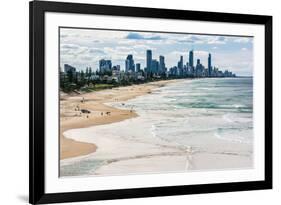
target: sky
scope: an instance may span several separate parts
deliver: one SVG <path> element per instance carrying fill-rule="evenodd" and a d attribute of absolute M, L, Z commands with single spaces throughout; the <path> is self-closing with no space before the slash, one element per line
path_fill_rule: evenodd
<path fill-rule="evenodd" d="M 112 65 L 120 65 L 123 71 L 125 67 L 125 60 L 128 54 L 132 54 L 134 59 L 135 63 L 141 63 L 141 70 L 146 66 L 146 50 L 151 49 L 153 58 L 159 60 L 159 55 L 165 56 L 165 64 L 168 69 L 176 65 L 182 54 L 184 63 L 188 62 L 188 54 L 190 50 L 194 49 L 194 62 L 199 58 L 204 66 L 207 67 L 208 54 L 211 53 L 212 57 L 212 66 L 218 67 L 222 70 L 228 70 L 233 72 L 240 76 L 252 76 L 253 64 L 253 37 L 244 37 L 216 35 L 180 34 L 171 33 L 149 32 L 123 31 L 91 29 L 60 28 L 60 65 L 63 69 L 63 64 L 68 64 L 77 68 L 77 70 L 85 70 L 87 66 L 94 70 L 98 69 L 100 59 L 108 59 L 112 60 Z"/>

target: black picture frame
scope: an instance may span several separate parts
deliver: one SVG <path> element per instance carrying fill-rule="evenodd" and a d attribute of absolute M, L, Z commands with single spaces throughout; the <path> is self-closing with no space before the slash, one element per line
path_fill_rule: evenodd
<path fill-rule="evenodd" d="M 97 200 L 115 199 L 177 195 L 207 193 L 238 191 L 268 189 L 272 189 L 272 16 L 253 15 L 194 11 L 176 10 L 148 8 L 127 7 L 123 6 L 111 6 L 87 4 L 38 1 L 32 1 L 29 6 L 30 18 L 29 42 L 30 44 L 30 69 L 29 73 L 30 81 L 30 106 L 29 108 L 30 122 L 29 165 L 29 202 L 32 204 L 38 204 L 64 202 L 86 201 Z M 243 23 L 264 25 L 265 29 L 265 74 L 264 78 L 265 82 L 265 159 L 265 180 L 261 181 L 255 181 L 228 183 L 206 184 L 175 186 L 146 188 L 124 189 L 100 191 L 73 192 L 69 193 L 45 193 L 45 146 L 44 142 L 45 120 L 45 86 L 44 65 L 45 61 L 44 56 L 44 40 L 45 12 L 55 12 L 85 14 L 92 14 L 116 16 L 144 17 L 168 19 L 194 20 L 214 22 Z"/>

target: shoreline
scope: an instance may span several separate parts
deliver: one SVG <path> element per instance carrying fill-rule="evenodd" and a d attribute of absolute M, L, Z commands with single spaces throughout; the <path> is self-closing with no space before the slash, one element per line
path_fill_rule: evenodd
<path fill-rule="evenodd" d="M 95 152 L 98 148 L 95 144 L 91 143 L 82 142 L 72 139 L 70 139 L 64 136 L 65 132 L 72 129 L 85 128 L 98 125 L 110 124 L 132 118 L 137 117 L 137 113 L 132 110 L 127 110 L 115 108 L 107 105 L 104 103 L 108 103 L 121 101 L 123 102 L 136 97 L 151 93 L 153 89 L 161 87 L 174 82 L 178 82 L 179 78 L 175 80 L 166 80 L 137 85 L 134 85 L 122 87 L 76 95 L 60 94 L 60 160 L 87 155 Z M 89 110 L 91 113 L 87 114 L 85 113 L 81 113 L 81 109 Z"/>
<path fill-rule="evenodd" d="M 138 88 L 128 87 L 118 91 L 111 90 L 99 94 L 99 101 L 104 106 L 114 107 L 119 111 L 127 111 L 135 107 L 137 114 L 134 112 L 138 117 L 130 117 L 115 123 L 104 123 L 99 126 L 91 126 L 80 129 L 70 129 L 63 134 L 69 139 L 96 145 L 98 149 L 93 152 L 86 155 L 61 160 L 60 165 L 60 173 L 62 177 L 75 176 L 92 176 L 129 174 L 158 173 L 164 170 L 167 172 L 174 172 L 199 171 L 203 170 L 208 171 L 235 169 L 251 169 L 253 165 L 252 150 L 252 144 L 246 140 L 243 144 L 241 140 L 226 139 L 216 136 L 217 132 L 209 131 L 199 135 L 194 133 L 190 137 L 187 132 L 186 137 L 178 140 L 170 140 L 169 136 L 173 136 L 173 129 L 166 130 L 165 133 L 161 133 L 161 127 L 176 124 L 181 127 L 185 127 L 187 124 L 192 127 L 199 121 L 207 125 L 208 131 L 213 125 L 223 128 L 227 128 L 237 120 L 241 123 L 248 123 L 248 114 L 238 115 L 229 115 L 229 113 L 213 111 L 186 109 L 176 112 L 172 109 L 166 108 L 176 105 L 175 99 L 181 98 L 183 94 L 174 95 L 172 91 L 175 87 L 185 91 L 187 87 L 193 89 L 189 82 L 181 81 L 177 81 L 174 85 L 164 87 L 165 94 L 157 89 L 150 95 L 142 95 L 134 93 L 135 98 L 128 98 L 132 100 L 126 101 L 123 97 L 127 98 L 130 93 L 143 88 Z M 116 95 L 116 91 L 121 95 L 121 100 L 116 101 L 111 97 Z M 157 88 L 164 86 L 160 84 L 145 90 L 149 93 L 153 88 Z M 207 127 L 201 126 L 199 129 L 205 131 Z M 194 112 L 203 114 L 204 115 L 194 116 Z M 174 121 L 170 124 L 169 117 L 173 117 Z M 188 132 L 190 129 L 178 130 Z M 234 135 L 231 128 L 230 136 Z M 252 135 L 246 130 L 246 135 Z M 179 118 L 174 118 L 175 113 Z M 164 104 L 159 107 L 160 102 Z"/>

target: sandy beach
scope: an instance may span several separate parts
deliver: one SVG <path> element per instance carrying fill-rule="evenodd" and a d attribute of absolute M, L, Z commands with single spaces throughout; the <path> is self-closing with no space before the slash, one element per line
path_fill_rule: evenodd
<path fill-rule="evenodd" d="M 151 90 L 160 87 L 165 86 L 166 84 L 175 82 L 179 80 L 170 80 L 166 81 L 160 81 L 137 85 L 128 86 L 82 94 L 77 94 L 69 95 L 62 92 L 60 96 L 60 159 L 64 159 L 87 155 L 96 151 L 97 147 L 95 144 L 82 142 L 67 138 L 63 134 L 68 130 L 80 128 L 85 128 L 96 125 L 102 125 L 121 121 L 126 119 L 133 118 L 137 116 L 133 109 L 129 110 L 123 109 L 119 109 L 106 105 L 106 103 L 117 102 L 121 101 L 122 102 L 142 95 L 149 94 Z M 89 113 L 81 113 L 82 108 L 91 112 Z"/>

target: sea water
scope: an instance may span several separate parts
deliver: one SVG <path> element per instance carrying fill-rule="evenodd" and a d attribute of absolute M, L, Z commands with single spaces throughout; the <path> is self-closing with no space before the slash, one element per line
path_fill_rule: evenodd
<path fill-rule="evenodd" d="M 152 135 L 165 139 L 188 145 L 192 141 L 197 137 L 199 141 L 203 138 L 216 138 L 243 143 L 252 143 L 253 117 L 253 82 L 252 78 L 206 78 L 204 79 L 186 80 L 163 87 L 155 90 L 149 95 L 141 96 L 126 102 L 125 105 L 121 103 L 114 103 L 115 107 L 127 109 L 134 109 L 143 118 L 141 122 L 130 126 L 135 126 L 138 131 L 146 123 L 149 124 L 150 130 Z"/>

